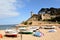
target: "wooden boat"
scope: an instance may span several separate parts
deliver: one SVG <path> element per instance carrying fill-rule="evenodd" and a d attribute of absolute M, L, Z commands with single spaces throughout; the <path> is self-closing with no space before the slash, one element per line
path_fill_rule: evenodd
<path fill-rule="evenodd" d="M 23 34 L 32 34 L 34 32 L 30 30 L 26 30 L 21 32 Z"/>
<path fill-rule="evenodd" d="M 17 37 L 18 32 L 14 30 L 6 30 L 5 32 L 5 36 L 10 37 Z"/>
<path fill-rule="evenodd" d="M 19 33 L 26 34 L 32 34 L 33 31 L 25 28 L 19 28 Z"/>

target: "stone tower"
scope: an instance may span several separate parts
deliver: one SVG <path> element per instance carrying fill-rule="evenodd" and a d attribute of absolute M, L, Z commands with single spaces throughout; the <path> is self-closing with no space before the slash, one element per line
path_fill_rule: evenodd
<path fill-rule="evenodd" d="M 33 13 L 31 10 L 31 15 L 32 17 Z"/>

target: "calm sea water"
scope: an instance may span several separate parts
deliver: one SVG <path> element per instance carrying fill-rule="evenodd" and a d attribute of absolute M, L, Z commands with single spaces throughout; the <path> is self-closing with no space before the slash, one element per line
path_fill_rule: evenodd
<path fill-rule="evenodd" d="M 0 30 L 10 29 L 11 28 L 15 28 L 17 26 L 13 25 L 0 25 Z"/>

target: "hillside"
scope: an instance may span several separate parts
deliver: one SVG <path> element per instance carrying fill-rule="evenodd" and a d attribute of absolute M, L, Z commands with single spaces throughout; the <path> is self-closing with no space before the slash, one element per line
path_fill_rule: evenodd
<path fill-rule="evenodd" d="M 41 8 L 41 10 L 39 10 L 37 14 L 30 15 L 32 16 L 29 18 L 24 22 L 21 24 L 30 25 L 34 25 L 47 24 L 60 24 L 60 8 L 56 8 L 50 7 L 52 8 Z M 31 12 L 31 14 L 32 14 L 32 13 Z"/>

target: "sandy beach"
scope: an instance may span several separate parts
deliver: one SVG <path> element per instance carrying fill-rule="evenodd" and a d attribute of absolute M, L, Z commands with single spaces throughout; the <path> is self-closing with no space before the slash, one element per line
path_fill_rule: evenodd
<path fill-rule="evenodd" d="M 40 37 L 36 37 L 31 34 L 23 34 L 22 37 L 23 37 L 22 40 L 60 40 L 60 29 L 58 28 L 55 29 L 58 31 L 54 32 L 48 32 L 48 29 L 39 29 L 43 34 L 44 32 L 44 36 Z M 0 30 L 0 34 L 4 35 L 3 36 L 3 38 L 0 38 L 0 40 L 21 40 L 21 34 L 18 34 L 17 37 L 12 38 L 14 37 L 5 37 L 4 34 L 5 34 L 4 30 Z"/>

